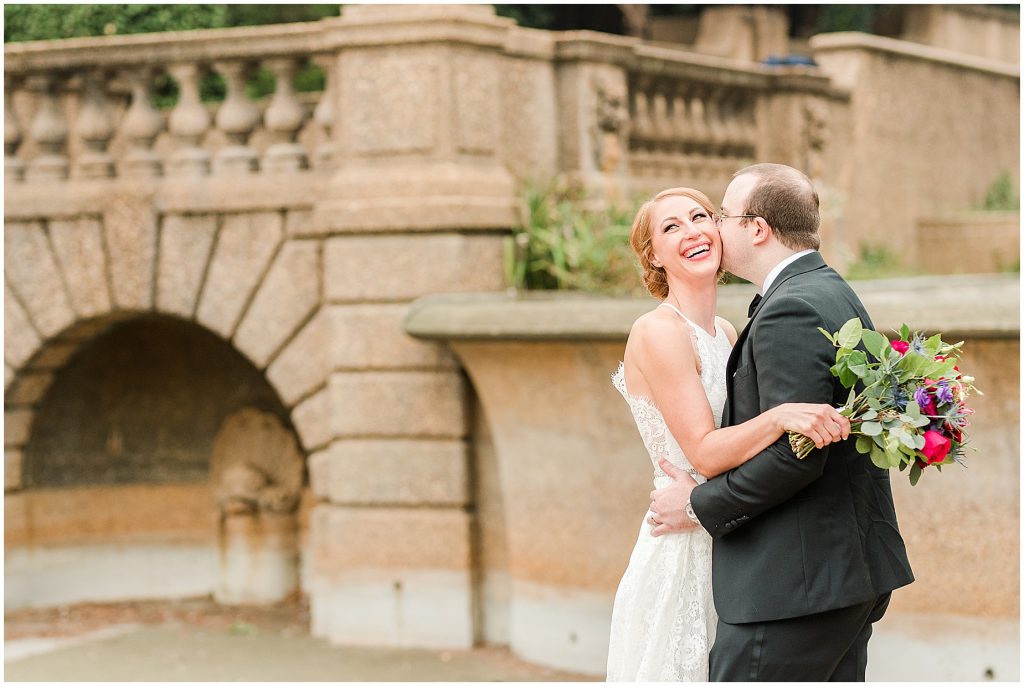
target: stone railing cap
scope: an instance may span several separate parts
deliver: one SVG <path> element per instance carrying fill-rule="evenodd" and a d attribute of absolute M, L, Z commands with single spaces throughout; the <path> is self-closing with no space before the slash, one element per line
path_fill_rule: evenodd
<path fill-rule="evenodd" d="M 996 75 L 1020 79 L 1020 67 L 1008 63 L 984 58 L 950 50 L 897 39 L 858 32 L 821 33 L 811 37 L 809 43 L 814 55 L 834 50 L 851 49 L 862 49 L 894 54 L 963 69 L 970 69 Z"/>
<path fill-rule="evenodd" d="M 658 304 L 651 298 L 614 297 L 564 292 L 509 292 L 504 293 L 446 294 L 423 297 L 413 303 L 405 323 L 406 332 L 419 338 L 446 340 L 624 340 L 636 318 Z M 997 338 L 1017 338 L 1019 334 L 1020 280 L 1017 274 L 994 275 L 953 275 L 851 282 L 852 286 L 861 298 L 879 331 L 890 334 L 903 323 L 923 332 L 942 332 L 950 337 Z M 752 284 L 721 286 L 718 301 L 719 314 L 740 328 L 745 324 L 747 305 L 755 290 Z"/>

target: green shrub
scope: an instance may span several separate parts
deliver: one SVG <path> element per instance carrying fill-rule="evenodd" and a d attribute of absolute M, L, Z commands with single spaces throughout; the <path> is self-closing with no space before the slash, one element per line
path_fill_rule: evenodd
<path fill-rule="evenodd" d="M 508 243 L 506 266 L 509 282 L 517 288 L 538 290 L 563 289 L 622 295 L 628 294 L 641 295 L 646 292 L 642 284 L 637 263 L 629 243 L 632 220 L 639 202 L 627 206 L 613 205 L 603 209 L 595 209 L 587 205 L 584 193 L 564 187 L 529 185 L 524 194 L 524 224 L 516 228 Z"/>
<path fill-rule="evenodd" d="M 913 275 L 913 270 L 903 266 L 899 255 L 886 245 L 863 242 L 860 245 L 860 253 L 857 260 L 847 266 L 845 277 L 851 280 L 861 280 L 893 278 Z"/>
<path fill-rule="evenodd" d="M 1020 209 L 1020 199 L 1015 187 L 1012 177 L 1009 172 L 1003 171 L 992 183 L 987 192 L 983 202 L 982 209 L 989 211 L 1011 211 Z"/>

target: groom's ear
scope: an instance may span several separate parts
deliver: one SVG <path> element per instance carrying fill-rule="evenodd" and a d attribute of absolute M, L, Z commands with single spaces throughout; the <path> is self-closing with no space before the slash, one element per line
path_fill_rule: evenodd
<path fill-rule="evenodd" d="M 758 216 L 753 218 L 753 231 L 751 235 L 752 245 L 759 246 L 764 244 L 773 236 L 773 229 L 763 218 Z"/>

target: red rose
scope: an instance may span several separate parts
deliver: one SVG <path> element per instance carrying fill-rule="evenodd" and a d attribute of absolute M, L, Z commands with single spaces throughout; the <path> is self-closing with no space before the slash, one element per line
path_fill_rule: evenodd
<path fill-rule="evenodd" d="M 901 356 L 905 354 L 909 349 L 909 343 L 901 340 L 892 340 L 891 345 L 892 349 L 896 350 Z"/>
<path fill-rule="evenodd" d="M 926 458 L 929 464 L 939 463 L 943 461 L 951 448 L 951 443 L 950 439 L 938 432 L 933 430 L 929 430 L 924 433 L 925 446 L 920 450 Z"/>

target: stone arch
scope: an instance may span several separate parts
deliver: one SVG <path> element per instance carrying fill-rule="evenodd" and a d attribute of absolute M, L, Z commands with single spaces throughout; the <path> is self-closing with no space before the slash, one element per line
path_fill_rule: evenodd
<path fill-rule="evenodd" d="M 116 193 L 100 202 L 105 208 L 100 214 L 6 222 L 5 233 L 5 490 L 19 489 L 21 460 L 37 404 L 45 394 L 55 374 L 82 345 L 114 323 L 143 314 L 161 314 L 189 321 L 222 337 L 264 374 L 291 415 L 303 404 L 310 408 L 298 412 L 304 419 L 292 421 L 307 452 L 314 447 L 325 418 L 317 409 L 321 401 L 306 402 L 324 383 L 326 370 L 319 340 L 321 292 L 321 241 L 288 238 L 285 231 L 286 213 L 278 211 L 191 214 L 158 213 L 152 195 Z"/>

